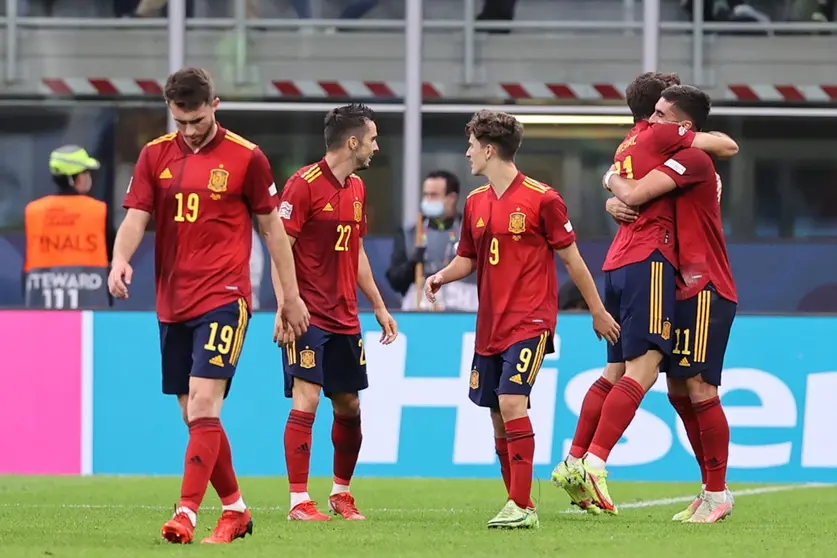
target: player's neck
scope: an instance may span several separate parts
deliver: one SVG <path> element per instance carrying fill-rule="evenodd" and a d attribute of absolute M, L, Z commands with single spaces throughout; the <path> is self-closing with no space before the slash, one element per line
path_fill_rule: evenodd
<path fill-rule="evenodd" d="M 502 195 L 511 185 L 517 176 L 519 171 L 513 162 L 502 162 L 495 167 L 490 169 L 486 169 L 485 175 L 498 197 Z"/>
<path fill-rule="evenodd" d="M 324 158 L 326 163 L 334 176 L 340 184 L 344 184 L 346 180 L 355 170 L 352 159 L 343 157 L 339 153 L 333 152 L 327 152 Z"/>
<path fill-rule="evenodd" d="M 211 129 L 202 143 L 197 148 L 189 146 L 194 153 L 198 153 L 201 149 L 207 145 L 214 139 L 218 132 L 218 126 L 217 122 L 213 123 L 213 124 Z"/>

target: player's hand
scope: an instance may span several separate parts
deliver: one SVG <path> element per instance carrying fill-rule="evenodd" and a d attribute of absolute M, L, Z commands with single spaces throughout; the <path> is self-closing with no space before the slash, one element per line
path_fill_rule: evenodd
<path fill-rule="evenodd" d="M 438 273 L 431 276 L 426 279 L 424 289 L 427 300 L 432 303 L 436 303 L 436 294 L 439 290 L 443 284 L 443 280 L 442 275 Z"/>
<path fill-rule="evenodd" d="M 638 212 L 615 197 L 612 197 L 606 201 L 606 210 L 618 224 L 626 224 L 634 222 L 638 218 L 639 214 Z"/>
<path fill-rule="evenodd" d="M 128 299 L 129 295 L 128 291 L 128 287 L 131 283 L 133 272 L 131 265 L 127 261 L 115 260 L 112 263 L 111 270 L 108 277 L 108 289 L 112 296 L 118 299 Z"/>
<path fill-rule="evenodd" d="M 282 316 L 284 317 L 286 324 L 292 331 L 295 338 L 300 338 L 306 332 L 309 325 L 310 316 L 307 308 L 299 295 L 291 299 L 285 298 L 284 305 L 282 311 Z"/>
<path fill-rule="evenodd" d="M 606 311 L 603 310 L 593 314 L 593 327 L 596 334 L 600 340 L 604 337 L 610 343 L 614 345 L 618 342 L 621 328 L 611 315 Z"/>
<path fill-rule="evenodd" d="M 284 346 L 284 338 L 286 329 L 286 325 L 283 318 L 282 314 L 283 306 L 280 306 L 277 310 L 274 326 L 273 338 L 273 342 L 280 346 Z"/>
<path fill-rule="evenodd" d="M 394 341 L 398 333 L 397 323 L 385 307 L 374 311 L 375 317 L 382 329 L 382 333 L 380 341 L 383 345 L 388 345 Z"/>

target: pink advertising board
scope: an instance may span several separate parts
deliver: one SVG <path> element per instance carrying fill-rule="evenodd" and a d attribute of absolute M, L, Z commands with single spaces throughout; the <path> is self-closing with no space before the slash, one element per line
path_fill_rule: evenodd
<path fill-rule="evenodd" d="M 78 474 L 82 472 L 82 438 L 83 372 L 82 313 L 58 311 L 0 311 L 0 343 L 2 347 L 0 365 L 0 474 Z"/>

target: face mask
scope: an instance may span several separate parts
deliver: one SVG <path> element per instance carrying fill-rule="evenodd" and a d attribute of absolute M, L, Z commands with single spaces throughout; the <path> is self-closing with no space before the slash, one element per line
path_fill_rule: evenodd
<path fill-rule="evenodd" d="M 421 211 L 423 215 L 429 218 L 437 218 L 442 216 L 445 212 L 444 203 L 441 201 L 434 201 L 422 200 L 421 205 Z"/>

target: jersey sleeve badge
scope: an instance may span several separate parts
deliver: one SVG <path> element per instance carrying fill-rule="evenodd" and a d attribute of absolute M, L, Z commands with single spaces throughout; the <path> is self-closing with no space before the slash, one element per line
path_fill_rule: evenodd
<path fill-rule="evenodd" d="M 284 219 L 289 220 L 291 217 L 293 210 L 293 205 L 287 201 L 282 201 L 279 208 L 279 216 Z"/>

